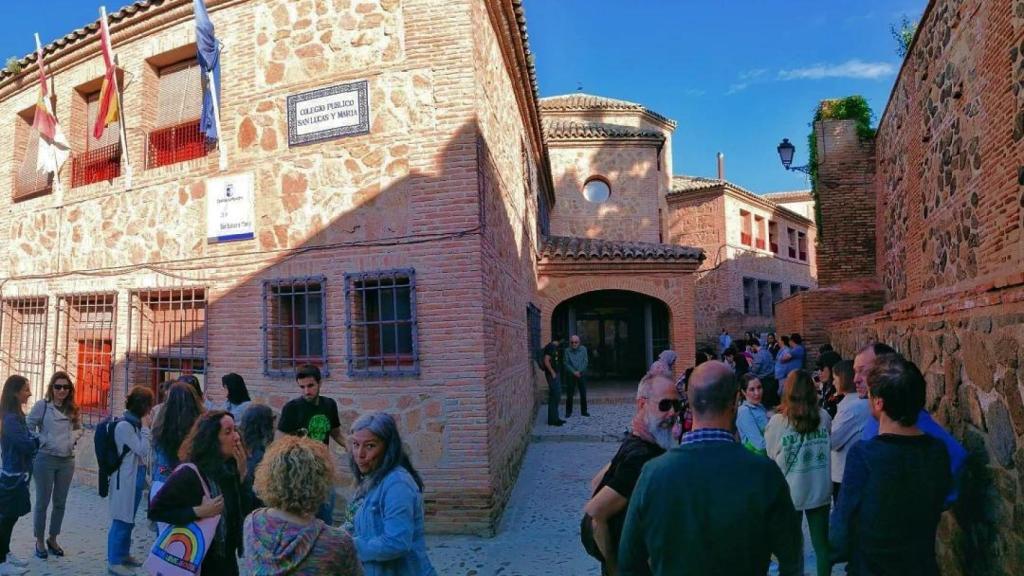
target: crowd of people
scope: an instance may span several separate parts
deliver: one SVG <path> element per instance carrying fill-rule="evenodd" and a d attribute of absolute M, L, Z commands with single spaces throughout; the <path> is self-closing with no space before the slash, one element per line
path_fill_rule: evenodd
<path fill-rule="evenodd" d="M 95 434 L 98 457 L 105 428 L 117 457 L 108 477 L 102 467 L 111 519 L 106 547 L 109 574 L 203 574 L 434 576 L 424 540 L 423 482 L 405 451 L 395 418 L 385 413 L 365 414 L 344 435 L 335 401 L 320 394 L 321 374 L 316 365 L 299 366 L 295 377 L 301 395 L 284 405 L 279 418 L 269 406 L 251 400 L 242 375 L 231 373 L 222 377 L 227 400 L 217 403 L 206 398 L 198 378 L 188 374 L 158 386 L 159 399 L 149 387 L 136 386 L 127 393 L 124 415 L 100 423 Z M 68 554 L 58 542 L 75 464 L 76 447 L 84 432 L 72 377 L 60 371 L 49 380 L 45 398 L 24 411 L 31 394 L 30 382 L 20 374 L 8 377 L 0 394 L 0 446 L 3 456 L 0 477 L 0 576 L 26 574 L 27 562 L 10 552 L 11 537 L 16 520 L 34 510 L 28 484 L 35 483 L 34 516 L 35 556 L 41 559 Z M 336 469 L 328 444 L 332 439 L 345 450 L 356 488 L 337 527 L 334 521 Z M 153 528 L 146 537 L 153 542 L 149 556 L 143 560 L 130 555 L 137 516 L 148 488 L 145 512 Z M 181 533 L 197 535 L 205 546 L 187 548 L 176 544 Z"/>
<path fill-rule="evenodd" d="M 827 346 L 821 347 L 813 374 L 804 367 L 806 354 L 800 334 L 732 339 L 723 330 L 718 359 L 709 351 L 698 352 L 695 364 L 677 382 L 672 379 L 676 353 L 663 352 L 638 385 L 634 418 L 616 455 L 594 477 L 581 521 L 581 540 L 586 551 L 600 562 L 603 575 L 766 574 L 774 558 L 780 575 L 804 574 L 802 520 L 806 518 L 818 576 L 831 574 L 834 564 L 845 562 L 848 575 L 938 575 L 934 540 L 940 516 L 954 501 L 967 452 L 925 411 L 925 380 L 918 367 L 885 344 L 873 342 L 849 360 Z"/>

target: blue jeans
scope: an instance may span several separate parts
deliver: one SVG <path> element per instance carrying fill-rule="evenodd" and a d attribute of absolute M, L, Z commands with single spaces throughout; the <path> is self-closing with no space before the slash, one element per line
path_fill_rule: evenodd
<path fill-rule="evenodd" d="M 107 553 L 108 565 L 113 566 L 122 564 L 130 553 L 134 524 L 114 519 L 108 534 L 108 548 Z M 146 480 L 146 466 L 140 466 L 137 471 L 133 510 L 137 512 Z"/>
<path fill-rule="evenodd" d="M 336 496 L 333 485 L 330 490 L 326 501 L 321 504 L 316 513 L 316 517 L 324 522 L 329 526 L 333 526 L 333 514 L 336 502 Z"/>

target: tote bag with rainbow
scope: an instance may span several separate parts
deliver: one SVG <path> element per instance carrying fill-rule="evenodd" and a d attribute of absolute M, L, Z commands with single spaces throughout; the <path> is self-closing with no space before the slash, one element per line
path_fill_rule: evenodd
<path fill-rule="evenodd" d="M 147 573 L 153 576 L 195 576 L 200 574 L 203 560 L 211 544 L 220 520 L 220 515 L 212 517 L 200 519 L 185 525 L 168 525 L 157 537 L 143 566 Z M 194 465 L 187 463 L 180 466 L 191 467 L 200 478 L 206 497 L 210 496 L 208 488 Z"/>

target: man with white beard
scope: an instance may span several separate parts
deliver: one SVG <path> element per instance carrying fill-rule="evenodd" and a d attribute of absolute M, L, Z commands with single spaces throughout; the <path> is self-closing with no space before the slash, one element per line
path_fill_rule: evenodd
<path fill-rule="evenodd" d="M 693 414 L 693 430 L 683 436 L 680 446 L 647 463 L 634 487 L 620 538 L 618 574 L 624 576 L 750 575 L 767 573 L 772 555 L 777 557 L 780 576 L 795 576 L 802 573 L 801 518 L 794 509 L 788 485 L 781 471 L 771 460 L 749 451 L 737 441 L 733 431 L 737 408 L 738 387 L 734 371 L 722 362 L 712 361 L 700 365 L 692 372 L 688 396 Z"/>
<path fill-rule="evenodd" d="M 602 573 L 606 576 L 616 574 L 617 552 L 627 506 L 634 487 L 644 465 L 676 444 L 672 434 L 672 429 L 682 409 L 679 393 L 672 379 L 659 373 L 646 375 L 639 384 L 636 397 L 636 411 L 632 420 L 630 430 L 610 464 L 601 469 L 592 481 L 592 497 L 583 508 L 585 513 L 581 525 L 581 538 L 587 551 L 602 563 Z"/>

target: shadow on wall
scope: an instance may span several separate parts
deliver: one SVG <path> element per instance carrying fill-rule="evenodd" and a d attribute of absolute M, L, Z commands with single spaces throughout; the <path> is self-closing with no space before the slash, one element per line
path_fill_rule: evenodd
<path fill-rule="evenodd" d="M 533 406 L 514 399 L 532 396 L 533 374 L 527 351 L 526 308 L 536 288 L 528 285 L 534 263 L 530 235 L 515 231 L 495 176 L 466 166 L 483 166 L 487 148 L 476 124 L 467 123 L 454 133 L 439 156 L 428 161 L 437 173 L 411 172 L 382 187 L 379 168 L 372 175 L 346 174 L 357 190 L 331 189 L 324 169 L 299 170 L 304 166 L 320 167 L 336 142 L 309 147 L 309 155 L 254 169 L 259 198 L 280 199 L 282 213 L 262 209 L 257 241 L 260 263 L 242 268 L 250 273 L 235 282 L 240 270 L 207 270 L 195 275 L 197 261 L 188 263 L 193 273 L 173 271 L 181 286 L 206 286 L 208 299 L 206 321 L 209 340 L 197 330 L 181 334 L 180 341 L 205 343 L 207 392 L 217 400 L 223 399 L 218 376 L 231 371 L 244 375 L 254 398 L 278 409 L 296 394 L 292 376 L 263 375 L 263 330 L 251 329 L 262 324 L 264 280 L 325 276 L 324 324 L 330 375 L 324 378 L 323 393 L 338 400 L 343 431 L 361 414 L 382 409 L 395 416 L 414 463 L 423 474 L 428 518 L 445 517 L 441 531 L 492 532 L 513 485 L 532 420 Z M 414 268 L 420 374 L 413 376 L 347 376 L 345 273 Z M 320 205 L 352 204 L 350 209 L 326 224 L 315 214 L 308 227 L 320 230 L 297 242 L 291 214 L 310 219 L 305 211 L 315 190 Z M 113 368 L 116 382 L 128 374 L 123 391 L 117 390 L 113 414 L 121 414 L 125 393 L 133 384 L 154 385 L 149 379 L 139 381 L 141 370 L 127 371 L 123 353 Z M 87 482 L 95 483 L 95 462 L 91 450 L 80 450 L 79 459 Z M 530 277 L 505 285 L 500 277 L 528 269 Z M 346 486 L 352 483 L 342 456 L 335 461 Z M 489 452 L 451 449 L 487 441 Z M 144 352 L 130 363 L 156 361 Z M 510 378 L 513 386 L 495 390 L 503 378 Z M 475 424 L 483 418 L 490 422 L 484 432 Z M 350 144 L 371 150 L 376 142 Z M 271 259 L 262 260 L 269 250 L 278 251 Z M 486 405 L 466 398 L 481 398 L 486 394 Z M 494 457 L 501 456 L 498 466 L 489 466 Z M 217 285 L 232 286 L 220 294 Z"/>

